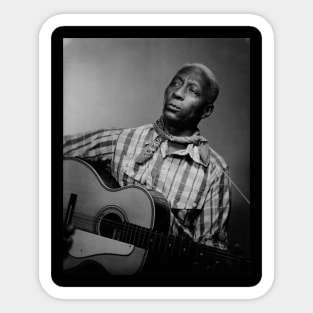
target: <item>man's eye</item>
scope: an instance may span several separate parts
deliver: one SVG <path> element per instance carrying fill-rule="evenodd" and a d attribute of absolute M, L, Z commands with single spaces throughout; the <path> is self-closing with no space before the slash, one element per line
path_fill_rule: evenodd
<path fill-rule="evenodd" d="M 198 91 L 196 89 L 192 88 L 190 88 L 189 91 L 194 94 L 197 95 L 199 95 Z"/>
<path fill-rule="evenodd" d="M 173 86 L 178 86 L 181 84 L 177 81 L 172 81 L 170 85 Z"/>

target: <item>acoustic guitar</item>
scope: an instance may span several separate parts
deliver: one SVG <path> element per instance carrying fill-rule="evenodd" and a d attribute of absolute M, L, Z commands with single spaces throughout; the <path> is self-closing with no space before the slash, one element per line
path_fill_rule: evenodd
<path fill-rule="evenodd" d="M 63 162 L 63 222 L 74 224 L 76 228 L 73 238 L 73 244 L 63 263 L 63 267 L 65 271 L 74 269 L 87 262 L 95 262 L 104 267 L 107 272 L 113 275 L 133 275 L 141 272 L 150 259 L 156 257 L 160 260 L 174 260 L 181 265 L 191 265 L 208 270 L 211 266 L 220 262 L 231 266 L 238 265 L 249 265 L 249 260 L 240 256 L 231 254 L 226 251 L 169 235 L 170 208 L 166 199 L 160 193 L 135 185 L 111 189 L 94 169 L 89 164 L 82 160 L 73 158 L 65 158 Z"/>

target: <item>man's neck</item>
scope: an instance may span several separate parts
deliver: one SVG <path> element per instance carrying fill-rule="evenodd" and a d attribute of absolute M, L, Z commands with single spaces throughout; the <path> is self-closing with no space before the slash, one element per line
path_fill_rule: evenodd
<path fill-rule="evenodd" d="M 179 137 L 190 136 L 192 136 L 197 129 L 196 127 L 192 128 L 184 129 L 179 128 L 174 125 L 170 124 L 167 120 L 163 119 L 164 125 L 166 129 L 171 135 Z"/>

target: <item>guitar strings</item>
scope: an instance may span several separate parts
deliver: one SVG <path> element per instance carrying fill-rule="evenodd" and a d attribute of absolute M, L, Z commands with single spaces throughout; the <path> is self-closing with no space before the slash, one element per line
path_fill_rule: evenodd
<path fill-rule="evenodd" d="M 85 222 L 92 222 L 96 224 L 100 222 L 105 225 L 107 230 L 113 230 L 118 229 L 122 231 L 122 237 L 124 240 L 131 241 L 132 237 L 135 242 L 136 234 L 137 233 L 150 238 L 153 233 L 153 238 L 160 241 L 165 240 L 176 241 L 180 242 L 180 248 L 182 247 L 184 242 L 188 242 L 190 249 L 190 245 L 194 245 L 197 251 L 200 248 L 205 249 L 206 254 L 217 256 L 225 259 L 241 261 L 247 261 L 249 260 L 241 256 L 234 255 L 229 252 L 214 247 L 196 243 L 191 240 L 192 239 L 188 240 L 173 236 L 157 232 L 144 227 L 126 222 L 122 223 L 110 220 L 105 220 L 104 218 L 101 222 L 102 217 L 92 218 L 91 216 L 80 213 L 74 213 L 73 216 L 77 225 L 79 224 L 86 229 L 85 225 L 88 224 Z M 131 234 L 125 238 L 125 229 L 129 228 L 127 232 Z M 141 241 L 144 242 L 145 238 Z M 91 227 L 91 223 L 89 223 Z M 140 239 L 138 236 L 138 240 Z"/>
<path fill-rule="evenodd" d="M 164 238 L 168 239 L 181 241 L 182 244 L 187 239 L 183 239 L 173 236 L 165 235 L 162 233 L 158 233 L 154 231 L 134 224 L 128 223 L 120 223 L 110 220 L 103 220 L 102 222 L 108 226 L 107 229 L 121 229 L 122 231 L 125 226 L 130 228 L 131 233 L 129 237 L 129 241 L 131 241 L 132 231 L 142 233 L 149 236 L 153 233 L 155 239 L 164 240 Z M 217 255 L 226 258 L 236 260 L 240 260 L 249 261 L 245 258 L 240 256 L 233 255 L 228 252 L 219 249 L 211 246 L 206 246 L 202 248 L 207 250 L 205 251 L 209 254 Z M 91 221 L 94 220 L 87 215 L 76 213 L 75 218 L 85 221 Z M 196 246 L 201 249 L 201 244 L 199 244 L 190 240 L 190 243 Z M 137 234 L 133 234 L 134 240 L 135 240 Z M 208 249 L 213 250 L 209 251 Z M 133 231 L 131 229 L 132 227 Z M 99 223 L 99 218 L 98 221 Z"/>
<path fill-rule="evenodd" d="M 241 190 L 232 179 L 225 170 L 221 167 L 219 167 L 226 176 L 229 179 L 231 183 L 237 190 L 243 198 L 248 204 L 250 207 L 250 201 L 244 194 Z"/>

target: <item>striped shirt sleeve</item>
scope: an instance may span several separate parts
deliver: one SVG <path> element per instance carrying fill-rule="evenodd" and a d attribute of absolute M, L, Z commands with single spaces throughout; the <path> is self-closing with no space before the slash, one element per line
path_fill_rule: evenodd
<path fill-rule="evenodd" d="M 212 182 L 202 210 L 195 223 L 194 241 L 222 249 L 227 249 L 228 247 L 227 229 L 230 210 L 231 196 L 231 189 L 228 169 L 219 171 L 219 173 Z"/>
<path fill-rule="evenodd" d="M 100 130 L 91 132 L 87 132 L 74 135 L 64 136 L 63 141 L 63 153 L 64 157 L 79 157 L 84 159 L 88 159 L 94 161 L 103 160 L 101 161 L 112 160 L 118 137 L 121 131 L 120 129 L 110 129 L 108 130 Z"/>

